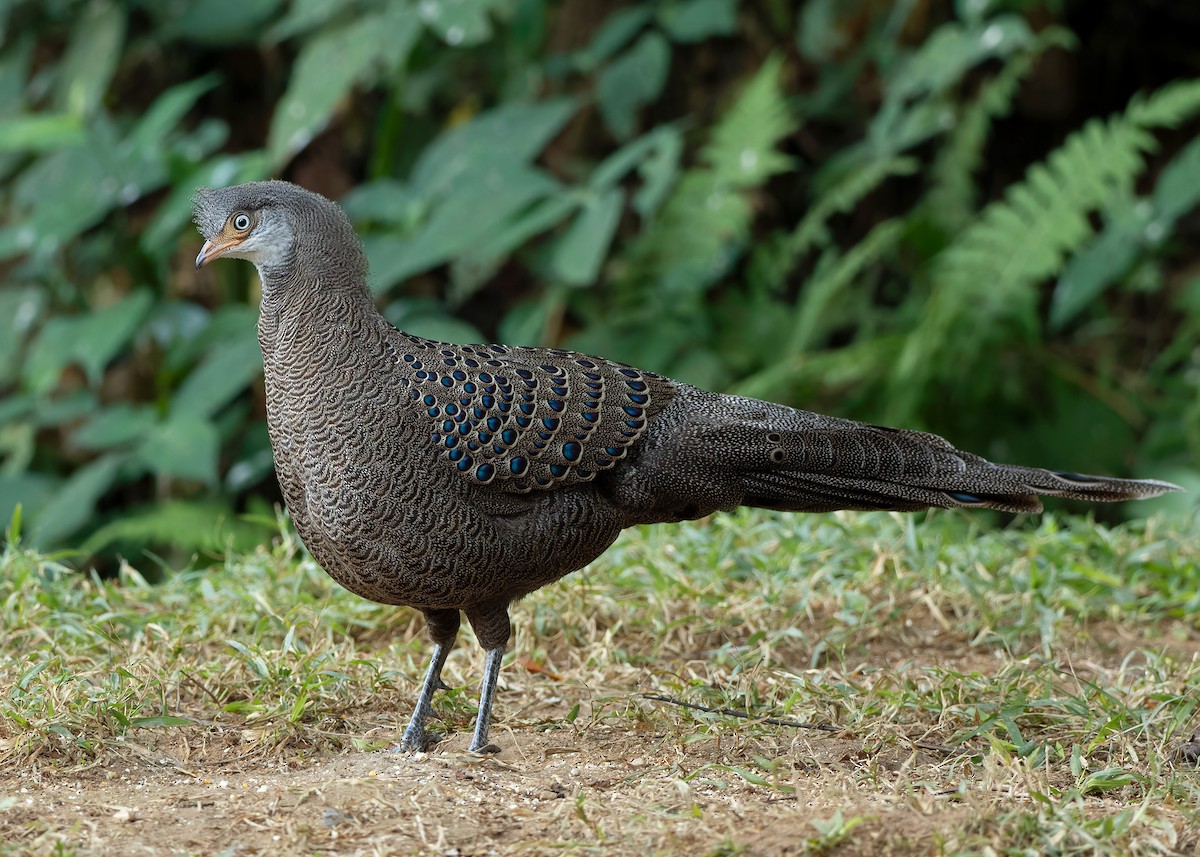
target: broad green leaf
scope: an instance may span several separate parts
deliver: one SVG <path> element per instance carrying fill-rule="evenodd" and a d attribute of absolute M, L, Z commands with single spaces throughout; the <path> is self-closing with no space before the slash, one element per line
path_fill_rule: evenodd
<path fill-rule="evenodd" d="M 364 241 L 377 290 L 387 290 L 412 274 L 445 263 L 487 241 L 517 214 L 538 199 L 556 194 L 560 191 L 560 185 L 543 172 L 519 165 L 500 163 L 486 169 L 472 173 L 473 181 L 464 184 L 458 193 L 448 196 L 432 212 L 428 220 L 405 237 L 369 236 Z"/>
<path fill-rule="evenodd" d="M 678 42 L 698 42 L 712 37 L 733 35 L 736 30 L 737 0 L 676 0 L 667 4 L 658 11 L 659 22 L 671 39 Z"/>
<path fill-rule="evenodd" d="M 615 53 L 623 48 L 652 20 L 653 10 L 647 5 L 643 4 L 616 11 L 607 17 L 589 46 L 574 55 L 574 62 L 579 71 L 589 73 Z"/>
<path fill-rule="evenodd" d="M 480 342 L 485 338 L 474 325 L 440 312 L 404 316 L 402 321 L 394 322 L 413 334 L 437 341 L 461 344 L 468 344 Z"/>
<path fill-rule="evenodd" d="M 222 306 L 210 314 L 206 313 L 203 317 L 195 314 L 195 310 L 200 308 L 192 306 L 185 317 L 174 316 L 166 318 L 160 312 L 159 319 L 165 324 L 175 326 L 175 331 L 164 334 L 172 339 L 171 346 L 164 363 L 173 372 L 184 372 L 194 363 L 200 360 L 206 351 L 212 347 L 254 339 L 259 308 L 248 304 L 232 303 Z"/>
<path fill-rule="evenodd" d="M 96 224 L 115 206 L 130 204 L 146 192 L 166 182 L 173 153 L 161 138 L 165 120 L 179 117 L 185 109 L 184 102 L 194 99 L 209 81 L 188 84 L 159 100 L 148 115 L 145 133 L 123 141 L 113 120 L 101 112 L 88 121 L 86 144 L 49 152 L 22 171 L 11 185 L 10 224 L 0 228 L 0 258 L 23 253 L 41 261 L 48 260 L 79 233 Z"/>
<path fill-rule="evenodd" d="M 829 62 L 845 47 L 848 37 L 843 28 L 840 12 L 844 9 L 842 4 L 845 0 L 809 0 L 803 6 L 796 18 L 797 29 L 796 42 L 802 57 L 814 62 Z"/>
<path fill-rule="evenodd" d="M 113 305 L 89 314 L 76 316 L 62 316 L 50 319 L 42 328 L 32 346 L 22 375 L 29 388 L 35 392 L 47 392 L 55 386 L 63 369 L 73 363 L 79 363 L 92 384 L 98 383 L 105 367 L 130 340 L 153 303 L 153 296 L 148 291 L 137 291 Z"/>
<path fill-rule="evenodd" d="M 87 139 L 80 117 L 76 114 L 64 113 L 60 114 L 34 114 L 0 118 L 0 151 L 24 151 L 28 152 L 47 151 L 79 145 Z"/>
<path fill-rule="evenodd" d="M 1200 204 L 1200 139 L 1191 142 L 1173 158 L 1161 172 L 1150 200 L 1120 200 L 1104 230 L 1086 247 L 1071 258 L 1054 290 L 1050 314 L 1052 328 L 1060 328 L 1072 320 L 1113 282 L 1126 274 L 1140 256 L 1165 240 L 1172 232 L 1177 220 Z"/>
<path fill-rule="evenodd" d="M 93 554 L 114 545 L 168 546 L 175 549 L 193 551 L 251 550 L 270 535 L 265 527 L 239 518 L 223 502 L 167 501 L 129 509 L 91 534 L 79 548 L 85 553 Z"/>
<path fill-rule="evenodd" d="M 118 141 L 114 140 L 111 147 L 115 157 L 104 164 L 107 174 L 103 183 L 111 195 L 109 205 L 129 205 L 146 193 L 168 182 L 168 167 L 172 160 L 172 134 L 178 124 L 202 94 L 212 88 L 217 82 L 215 75 L 208 75 L 170 89 L 155 101 L 127 138 Z M 224 138 L 224 126 L 210 123 L 207 127 L 217 133 L 217 143 Z"/>
<path fill-rule="evenodd" d="M 538 203 L 530 207 L 508 222 L 505 228 L 493 234 L 490 240 L 477 245 L 469 252 L 471 256 L 479 255 L 487 257 L 496 257 L 507 253 L 525 241 L 540 233 L 547 231 L 560 223 L 579 207 L 579 199 L 573 194 L 563 191 L 549 194 Z"/>
<path fill-rule="evenodd" d="M 633 197 L 633 209 L 644 218 L 651 217 L 656 213 L 678 178 L 683 148 L 683 138 L 678 128 L 668 127 L 655 132 L 657 145 L 651 155 L 639 163 L 639 172 L 643 183 Z"/>
<path fill-rule="evenodd" d="M 1192 211 L 1200 201 L 1200 138 L 1196 138 L 1186 145 L 1163 169 L 1156 183 L 1152 198 L 1156 217 L 1148 226 L 1147 238 L 1154 242 L 1161 240 L 1179 217 Z"/>
<path fill-rule="evenodd" d="M 226 342 L 214 346 L 202 362 L 190 372 L 173 397 L 170 411 L 173 418 L 208 419 L 248 387 L 253 380 L 261 375 L 263 370 L 260 349 L 257 341 L 247 330 L 247 335 L 240 339 Z"/>
<path fill-rule="evenodd" d="M 1071 321 L 1114 281 L 1126 273 L 1142 250 L 1142 234 L 1150 221 L 1151 205 L 1143 202 L 1140 206 L 1122 210 L 1090 244 L 1071 257 L 1054 289 L 1050 309 L 1050 326 L 1057 330 Z"/>
<path fill-rule="evenodd" d="M 83 449 L 102 450 L 129 443 L 142 437 L 158 422 L 154 408 L 148 405 L 125 402 L 117 402 L 96 413 L 71 433 L 72 442 Z"/>
<path fill-rule="evenodd" d="M 265 37 L 267 43 L 276 43 L 310 31 L 324 25 L 335 17 L 339 11 L 345 11 L 345 0 L 291 0 L 287 14 L 270 27 Z"/>
<path fill-rule="evenodd" d="M 0 382 L 15 380 L 18 370 L 17 355 L 29 332 L 45 311 L 46 295 L 42 290 L 32 287 L 11 287 L 0 291 Z"/>
<path fill-rule="evenodd" d="M 96 504 L 100 497 L 113 486 L 121 459 L 116 454 L 108 454 L 78 469 L 58 488 L 53 497 L 38 510 L 33 522 L 31 542 L 33 546 L 42 548 L 61 541 L 84 525 L 94 514 Z"/>
<path fill-rule="evenodd" d="M 560 310 L 562 305 L 562 299 L 555 291 L 549 291 L 536 300 L 529 300 L 519 303 L 510 310 L 500 322 L 498 332 L 499 342 L 535 346 L 544 344 L 543 337 L 550 316 Z"/>
<path fill-rule="evenodd" d="M 36 397 L 28 394 L 16 393 L 0 397 L 0 425 L 18 420 L 22 420 L 32 414 L 40 400 Z"/>
<path fill-rule="evenodd" d="M 588 180 L 589 186 L 597 191 L 607 190 L 626 176 L 628 172 L 656 153 L 661 148 L 663 138 L 678 134 L 676 127 L 668 125 L 656 129 L 630 142 L 603 160 L 592 172 Z"/>
<path fill-rule="evenodd" d="M 666 81 L 671 59 L 671 49 L 666 39 L 658 32 L 647 32 L 632 47 L 614 61 L 600 74 L 597 84 L 597 92 L 600 110 L 609 128 L 617 139 L 628 139 L 635 131 L 635 114 L 642 107 L 658 98 Z"/>
<path fill-rule="evenodd" d="M 147 4 L 149 9 L 163 21 L 162 32 L 167 37 L 184 39 L 190 42 L 216 45 L 233 44 L 246 40 L 247 34 L 260 32 L 282 4 L 282 0 L 185 0 L 181 2 Z"/>
<path fill-rule="evenodd" d="M 137 460 L 157 475 L 210 483 L 217 481 L 217 468 L 220 442 L 216 428 L 212 423 L 190 416 L 173 416 L 149 430 L 136 452 Z"/>
<path fill-rule="evenodd" d="M 133 132 L 123 141 L 122 149 L 129 149 L 129 160 L 139 166 L 146 163 L 161 160 L 163 155 L 163 143 L 201 96 L 217 85 L 218 79 L 215 74 L 209 74 L 170 88 L 157 98 L 134 128 Z"/>
<path fill-rule="evenodd" d="M 619 221 L 624 204 L 625 194 L 621 188 L 616 187 L 588 199 L 573 223 L 557 244 L 551 262 L 551 270 L 557 279 L 569 285 L 580 286 L 590 285 L 596 280 Z"/>
<path fill-rule="evenodd" d="M 424 202 L 419 198 L 403 183 L 393 179 L 384 178 L 357 186 L 338 202 L 354 221 L 411 226 L 419 219 L 425 208 Z"/>
<path fill-rule="evenodd" d="M 10 185 L 11 198 L 9 210 L 14 217 L 10 224 L 0 228 L 0 258 L 23 254 L 44 258 L 58 252 L 65 243 L 100 220 L 115 202 L 118 189 L 106 164 L 117 160 L 104 139 L 94 136 L 86 145 L 50 152 L 22 171 Z"/>
<path fill-rule="evenodd" d="M 962 79 L 968 70 L 986 60 L 1033 47 L 1034 36 L 1024 19 L 1016 15 L 999 15 L 971 28 L 949 21 L 937 28 L 899 70 L 886 81 L 888 98 L 901 100 L 943 90 Z"/>
<path fill-rule="evenodd" d="M 55 496 L 61 480 L 44 473 L 33 471 L 27 471 L 16 473 L 0 473 L 0 521 L 11 521 L 19 504 L 22 508 L 22 519 L 35 521 L 39 510 Z"/>
<path fill-rule="evenodd" d="M 417 5 L 422 21 L 447 44 L 456 47 L 477 45 L 490 38 L 493 31 L 487 12 L 497 6 L 496 0 L 421 0 Z"/>
<path fill-rule="evenodd" d="M 33 33 L 26 33 L 20 36 L 7 32 L 6 37 L 7 44 L 0 53 L 0 117 L 20 113 L 28 92 L 29 71 L 36 43 L 36 39 Z"/>
<path fill-rule="evenodd" d="M 98 109 L 120 59 L 125 38 L 126 10 L 123 5 L 109 0 L 91 0 L 78 16 L 71 34 L 66 53 L 57 68 L 58 76 L 54 103 L 59 110 L 82 117 L 89 117 Z"/>
<path fill-rule="evenodd" d="M 559 98 L 535 104 L 508 104 L 478 115 L 468 122 L 444 133 L 425 149 L 412 171 L 411 186 L 414 192 L 427 199 L 478 183 L 480 172 L 495 169 L 503 165 L 524 164 L 534 159 L 578 109 L 579 103 L 575 99 Z"/>
<path fill-rule="evenodd" d="M 36 449 L 36 426 L 32 420 L 20 419 L 19 414 L 12 414 L 0 428 L 0 472 L 18 474 L 27 470 L 34 461 Z M 32 411 L 36 406 L 36 402 L 24 396 L 11 397 L 25 407 L 19 407 L 13 410 Z"/>
<path fill-rule="evenodd" d="M 40 428 L 58 427 L 68 423 L 73 423 L 95 412 L 99 402 L 94 392 L 87 389 L 76 389 L 61 395 L 52 397 L 39 397 L 34 408 L 34 424 Z"/>
<path fill-rule="evenodd" d="M 578 208 L 580 203 L 577 194 L 564 192 L 549 195 L 519 213 L 481 242 L 466 250 L 454 260 L 451 271 L 452 281 L 451 302 L 460 302 L 470 295 L 488 278 L 510 253 L 533 237 L 560 224 Z"/>
<path fill-rule="evenodd" d="M 273 164 L 283 164 L 308 145 L 311 140 L 328 122 L 338 104 L 354 86 L 369 83 L 375 75 L 401 68 L 421 31 L 421 22 L 413 8 L 403 4 L 392 4 L 382 10 L 362 15 L 339 27 L 324 30 L 307 42 L 296 61 L 288 88 L 274 111 L 269 136 L 268 148 Z"/>

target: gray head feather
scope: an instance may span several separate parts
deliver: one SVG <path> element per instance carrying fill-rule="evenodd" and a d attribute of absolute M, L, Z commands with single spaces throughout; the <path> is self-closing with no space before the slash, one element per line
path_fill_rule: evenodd
<path fill-rule="evenodd" d="M 270 207 L 282 207 L 297 211 L 307 209 L 324 212 L 325 216 L 344 220 L 345 216 L 337 205 L 323 196 L 285 181 L 269 180 L 218 188 L 201 187 L 193 194 L 194 220 L 204 238 L 212 238 L 224 225 L 229 215 L 235 210 L 258 211 Z"/>
<path fill-rule="evenodd" d="M 234 212 L 242 211 L 256 216 L 257 224 L 241 250 L 233 250 L 221 255 L 249 259 L 257 264 L 267 290 L 279 284 L 285 274 L 318 279 L 324 288 L 365 288 L 366 260 L 352 225 L 339 206 L 325 197 L 285 181 L 270 180 L 219 188 L 199 188 L 193 196 L 194 221 L 202 235 L 210 241 L 222 233 Z"/>

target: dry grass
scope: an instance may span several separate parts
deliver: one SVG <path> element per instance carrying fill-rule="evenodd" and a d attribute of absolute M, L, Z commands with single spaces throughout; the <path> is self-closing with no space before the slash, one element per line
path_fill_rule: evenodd
<path fill-rule="evenodd" d="M 286 535 L 271 549 L 147 585 L 133 568 L 107 583 L 10 546 L 2 559 L 3 647 L 0 660 L 0 854 L 436 853 L 441 854 L 1152 854 L 1200 852 L 1200 787 L 1192 758 L 1200 676 L 1200 522 L 1152 523 L 1108 529 L 1081 518 L 1047 518 L 993 531 L 966 516 L 838 515 L 802 518 L 745 512 L 690 525 L 630 531 L 598 564 L 515 605 L 515 643 L 502 679 L 494 738 L 504 750 L 497 759 L 464 754 L 482 656 L 468 636 L 450 658 L 446 678 L 461 689 L 439 695 L 437 709 L 451 737 L 427 756 L 386 754 L 406 719 L 427 651 L 418 615 L 367 603 L 335 587 Z M 644 693 L 747 714 L 748 720 L 648 699 Z M 794 719 L 819 729 L 780 726 L 767 717 Z"/>

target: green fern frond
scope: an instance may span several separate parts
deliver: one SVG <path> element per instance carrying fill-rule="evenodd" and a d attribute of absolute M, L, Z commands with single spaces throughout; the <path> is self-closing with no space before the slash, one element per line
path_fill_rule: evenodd
<path fill-rule="evenodd" d="M 931 167 L 932 186 L 925 199 L 925 207 L 933 221 L 950 233 L 958 232 L 975 214 L 977 191 L 973 177 L 983 161 L 983 152 L 993 120 L 1008 116 L 1023 78 L 1031 68 L 1035 59 L 1050 47 L 1072 47 L 1075 40 L 1070 32 L 1057 27 L 1050 27 L 1038 34 L 1029 49 L 1012 55 L 998 74 L 982 86 L 976 96 L 963 110 Z"/>
<path fill-rule="evenodd" d="M 781 89 L 782 57 L 776 55 L 769 58 L 743 90 L 739 98 L 714 129 L 710 141 L 702 151 L 702 160 L 709 165 L 715 182 L 741 188 L 751 188 L 759 186 L 773 175 L 791 168 L 792 160 L 777 150 L 779 141 L 794 131 L 797 123 Z"/>
<path fill-rule="evenodd" d="M 789 354 L 798 354 L 814 344 L 836 296 L 841 294 L 869 267 L 877 262 L 897 244 L 903 232 L 902 219 L 892 219 L 880 223 L 864 238 L 844 253 L 831 256 L 823 262 L 802 289 L 797 303 L 792 338 L 788 345 Z"/>
<path fill-rule="evenodd" d="M 702 165 L 686 172 L 648 230 L 632 248 L 630 279 L 652 281 L 666 292 L 699 294 L 729 269 L 748 233 L 753 212 L 748 191 L 760 186 L 771 176 L 791 167 L 791 160 L 776 150 L 780 141 L 797 127 L 781 88 L 781 58 L 770 58 L 744 89 L 738 101 L 719 121 L 702 153 Z"/>
<path fill-rule="evenodd" d="M 1142 127 L 1174 127 L 1196 115 L 1200 110 L 1200 80 L 1186 80 L 1171 83 L 1149 95 L 1139 94 L 1134 96 L 1127 111 L 1127 120 Z"/>
<path fill-rule="evenodd" d="M 1173 125 L 1200 111 L 1200 80 L 1170 85 L 1147 98 L 1135 98 L 1124 115 L 1090 122 L 1070 137 L 1041 164 L 1034 165 L 1023 180 L 1009 188 L 1004 198 L 987 206 L 976 221 L 934 262 L 934 289 L 922 321 L 909 340 L 893 376 L 892 419 L 911 420 L 922 396 L 932 393 L 937 380 L 968 382 L 972 372 L 991 345 L 1011 337 L 1013 327 L 1036 327 L 1039 283 L 1060 271 L 1067 256 L 1082 247 L 1095 232 L 1088 217 L 1121 195 L 1128 196 L 1149 152 L 1157 146 L 1150 128 Z"/>
<path fill-rule="evenodd" d="M 887 83 L 887 98 L 898 101 L 945 91 L 962 80 L 970 69 L 987 60 L 1029 50 L 1036 40 L 1026 21 L 1020 15 L 1006 14 L 965 24 L 952 21 L 940 25 L 900 67 Z"/>
<path fill-rule="evenodd" d="M 828 239 L 826 224 L 831 216 L 853 210 L 860 201 L 891 177 L 913 174 L 918 168 L 917 159 L 905 156 L 893 156 L 881 160 L 868 162 L 860 169 L 846 174 L 822 193 L 793 232 L 789 241 L 789 249 L 796 260 L 815 246 L 826 244 Z"/>
<path fill-rule="evenodd" d="M 769 398 L 779 394 L 783 386 L 793 380 L 792 376 L 803 354 L 816 345 L 820 336 L 836 324 L 845 321 L 844 316 L 834 312 L 834 306 L 846 307 L 849 303 L 841 298 L 866 269 L 877 262 L 899 242 L 904 230 L 902 219 L 892 219 L 879 224 L 864 238 L 844 253 L 831 249 L 822 257 L 815 271 L 801 289 L 795 305 L 791 335 L 784 347 L 776 350 L 777 358 L 771 365 L 741 383 L 737 391 L 744 395 Z"/>
<path fill-rule="evenodd" d="M 1054 289 L 1049 311 L 1049 326 L 1058 329 L 1071 322 L 1109 286 L 1122 278 L 1143 258 L 1154 253 L 1170 238 L 1176 222 L 1200 203 L 1200 138 L 1195 138 L 1160 171 L 1153 193 L 1147 198 L 1122 200 L 1105 214 L 1105 228 L 1072 258 L 1063 271 Z M 1159 268 L 1148 265 L 1142 270 L 1151 277 Z"/>
<path fill-rule="evenodd" d="M 809 251 L 817 247 L 827 247 L 832 241 L 827 225 L 832 216 L 853 210 L 861 200 L 890 177 L 915 173 L 918 168 L 918 160 L 907 156 L 893 156 L 866 162 L 860 169 L 845 173 L 821 194 L 791 233 L 777 234 L 756 244 L 749 268 L 748 279 L 756 293 L 772 292 L 780 288 L 787 277 Z"/>

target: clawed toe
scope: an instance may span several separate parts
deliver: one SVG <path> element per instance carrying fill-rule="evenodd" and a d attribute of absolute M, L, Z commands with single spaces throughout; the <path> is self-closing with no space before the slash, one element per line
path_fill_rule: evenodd
<path fill-rule="evenodd" d="M 435 733 L 419 730 L 407 729 L 403 735 L 399 744 L 389 750 L 390 753 L 401 753 L 426 752 L 433 746 L 442 740 L 444 736 L 440 733 Z"/>

